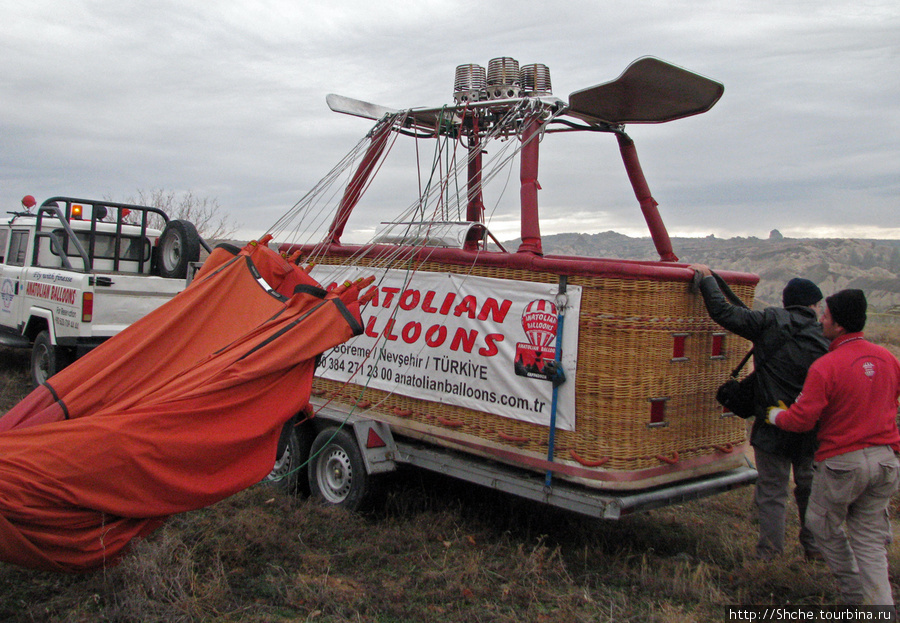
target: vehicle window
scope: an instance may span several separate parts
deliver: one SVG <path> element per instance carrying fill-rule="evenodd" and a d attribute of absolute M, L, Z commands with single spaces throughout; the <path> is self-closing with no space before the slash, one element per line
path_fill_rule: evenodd
<path fill-rule="evenodd" d="M 143 261 L 149 261 L 151 246 L 149 240 L 145 237 L 127 236 L 123 235 L 120 240 L 120 248 L 119 259 L 126 261 L 140 261 L 143 252 Z M 115 235 L 101 232 L 97 232 L 94 237 L 94 247 L 93 258 L 98 259 L 115 259 L 115 250 L 116 240 Z M 63 242 L 66 254 L 70 257 L 75 257 L 79 255 L 76 246 L 68 244 L 67 233 L 62 228 L 54 231 Z M 90 252 L 90 233 L 78 231 L 74 233 L 86 251 Z M 53 253 L 58 255 L 58 251 L 54 248 Z"/>
<path fill-rule="evenodd" d="M 26 254 L 28 243 L 28 231 L 17 231 L 13 230 L 10 236 L 9 253 L 7 259 L 7 264 L 15 266 L 25 266 Z"/>
<path fill-rule="evenodd" d="M 6 242 L 7 244 L 9 230 L 4 228 L 0 230 L 0 264 L 4 263 L 6 248 Z"/>

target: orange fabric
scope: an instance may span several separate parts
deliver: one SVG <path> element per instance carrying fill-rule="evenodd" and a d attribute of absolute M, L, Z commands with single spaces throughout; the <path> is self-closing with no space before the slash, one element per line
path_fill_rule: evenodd
<path fill-rule="evenodd" d="M 65 413 L 52 403 L 49 414 L 32 409 L 28 399 L 0 418 L 0 433 L 13 427 L 48 421 L 53 418 L 77 418 L 118 400 L 139 398 L 162 380 L 180 374 L 204 355 L 221 349 L 234 339 L 281 311 L 284 305 L 284 296 L 266 290 L 258 283 L 256 271 L 272 289 L 285 281 L 290 267 L 278 254 L 265 247 L 248 245 L 238 256 L 217 248 L 189 287 L 168 303 L 138 321 L 50 379 L 47 385 L 62 399 Z M 301 273 L 314 294 L 325 294 L 299 267 L 291 271 Z M 250 262 L 244 269 L 232 265 Z"/>
<path fill-rule="evenodd" d="M 14 428 L 28 426 L 60 420 L 65 418 L 65 413 L 61 405 L 48 386 L 42 385 L 34 390 L 23 400 L 0 419 L 0 432 Z"/>
<path fill-rule="evenodd" d="M 327 294 L 317 286 L 305 289 L 286 300 L 267 293 L 253 274 L 259 266 L 284 268 L 266 247 L 248 248 L 203 274 L 175 299 L 49 380 L 59 400 L 48 405 L 47 390 L 38 390 L 0 420 L 1 425 L 13 414 L 16 425 L 0 435 L 0 560 L 37 568 L 72 571 L 89 569 L 116 561 L 133 538 L 147 535 L 170 515 L 209 505 L 261 480 L 271 470 L 282 425 L 309 402 L 315 356 L 362 331 L 357 288 Z M 51 410 L 63 411 L 68 411 L 69 419 L 47 422 L 36 421 Z M 285 283 L 294 278 L 263 273 L 262 277 Z M 29 404 L 35 412 L 31 417 L 24 410 Z"/>

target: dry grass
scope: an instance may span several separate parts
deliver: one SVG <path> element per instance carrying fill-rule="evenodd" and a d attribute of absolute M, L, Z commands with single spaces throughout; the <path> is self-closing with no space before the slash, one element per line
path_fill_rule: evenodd
<path fill-rule="evenodd" d="M 896 356 L 900 357 L 900 315 L 894 314 L 874 314 L 869 316 L 865 333 L 867 338 L 886 347 L 893 352 Z"/>
<path fill-rule="evenodd" d="M 395 623 L 439 620 L 443 622 L 653 622 L 682 623 L 727 620 L 727 605 L 833 604 L 837 598 L 831 575 L 823 565 L 804 562 L 797 541 L 796 510 L 789 509 L 788 552 L 774 562 L 764 563 L 748 559 L 755 543 L 751 488 L 614 521 L 591 520 L 418 471 L 398 472 L 386 500 L 373 514 L 362 516 L 283 496 L 261 484 L 209 508 L 177 516 L 145 541 L 139 542 L 117 567 L 81 575 L 65 575 L 21 569 L 0 563 L 0 620 L 16 622 L 242 622 L 340 622 Z M 25 362 L 16 352 L 0 349 L 0 399 L 4 410 L 27 393 Z M 890 555 L 891 569 L 900 572 L 900 550 L 894 546 Z"/>
<path fill-rule="evenodd" d="M 747 560 L 755 529 L 749 520 L 750 489 L 613 522 L 595 521 L 523 503 L 427 475 L 401 474 L 397 492 L 373 515 L 361 516 L 281 496 L 260 485 L 207 509 L 175 517 L 114 568 L 76 576 L 29 571 L 0 564 L 0 618 L 12 621 L 230 621 L 238 622 L 299 621 L 483 621 L 511 623 L 523 621 L 721 621 L 727 604 L 814 604 L 834 602 L 836 596 L 826 568 L 802 562 L 797 545 L 779 561 L 766 564 Z"/>
<path fill-rule="evenodd" d="M 0 346 L 0 413 L 4 413 L 18 403 L 31 389 L 29 373 L 30 358 L 29 351 L 22 349 L 13 349 Z"/>

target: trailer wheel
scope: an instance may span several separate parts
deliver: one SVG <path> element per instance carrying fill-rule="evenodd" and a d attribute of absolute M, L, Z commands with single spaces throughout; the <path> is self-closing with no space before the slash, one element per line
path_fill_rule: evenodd
<path fill-rule="evenodd" d="M 312 445 L 309 469 L 309 483 L 312 496 L 322 500 L 328 504 L 342 507 L 350 511 L 364 510 L 372 500 L 377 489 L 377 479 L 367 474 L 362 455 L 352 433 L 344 429 L 326 428 L 317 435 Z"/>
<path fill-rule="evenodd" d="M 158 248 L 158 261 L 160 277 L 185 279 L 190 263 L 199 261 L 200 249 L 200 237 L 195 227 L 191 222 L 184 220 L 172 220 L 167 223 L 159 239 Z"/>
<path fill-rule="evenodd" d="M 283 493 L 290 495 L 299 495 L 305 497 L 309 495 L 308 472 L 308 464 L 312 439 L 312 433 L 308 426 L 298 426 L 293 418 L 285 424 L 279 444 L 275 463 L 271 472 L 266 478 L 266 482 Z"/>
<path fill-rule="evenodd" d="M 31 376 L 34 387 L 38 387 L 44 383 L 51 377 L 74 361 L 74 357 L 69 350 L 52 344 L 48 330 L 43 330 L 38 333 L 33 343 L 31 357 Z"/>

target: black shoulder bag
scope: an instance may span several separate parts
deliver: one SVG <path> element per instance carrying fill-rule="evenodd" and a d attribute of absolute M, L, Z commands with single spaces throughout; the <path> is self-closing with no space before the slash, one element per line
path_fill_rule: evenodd
<path fill-rule="evenodd" d="M 730 412 L 745 419 L 755 415 L 755 370 L 742 380 L 736 378 L 753 353 L 753 348 L 751 348 L 736 368 L 732 371 L 729 379 L 719 387 L 716 393 L 716 400 Z"/>

